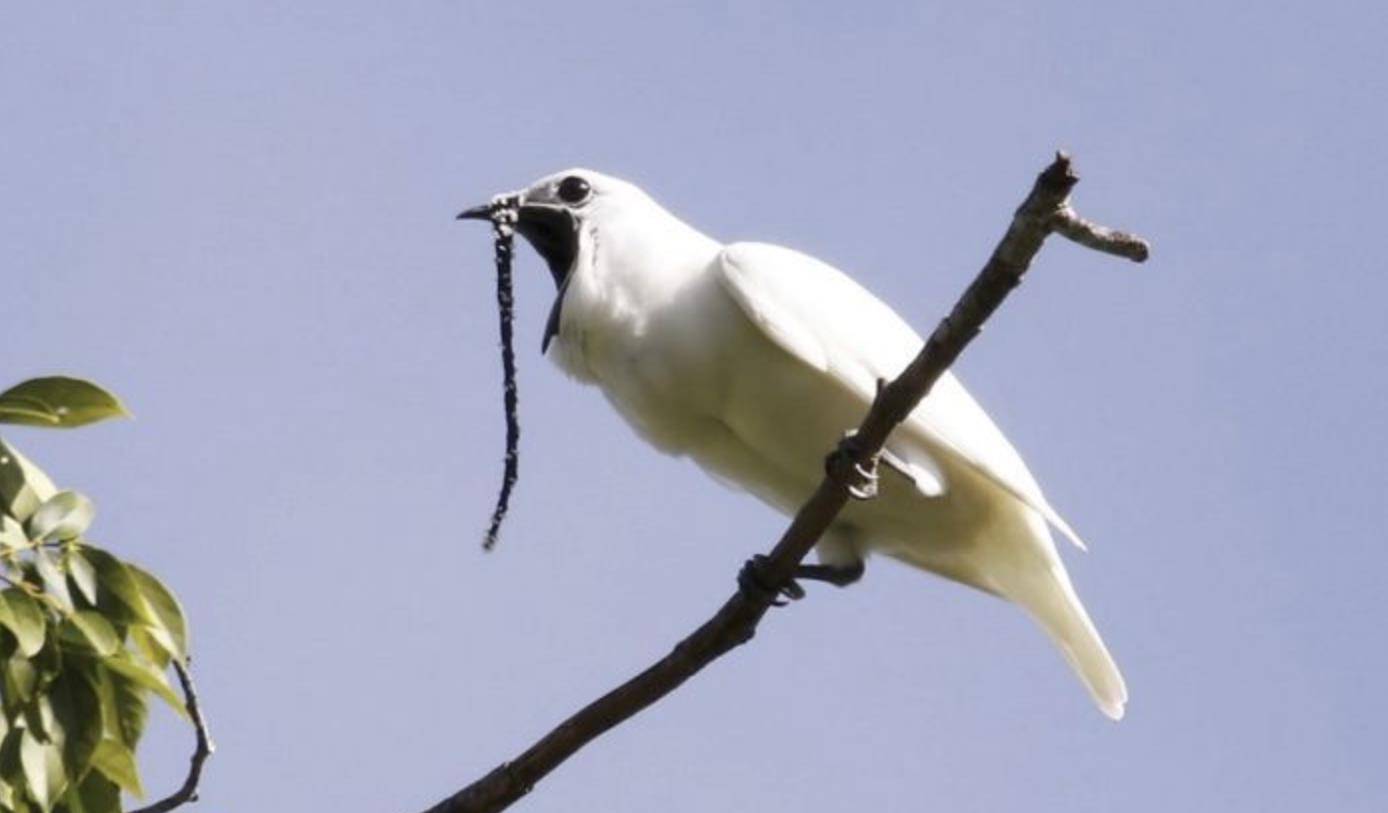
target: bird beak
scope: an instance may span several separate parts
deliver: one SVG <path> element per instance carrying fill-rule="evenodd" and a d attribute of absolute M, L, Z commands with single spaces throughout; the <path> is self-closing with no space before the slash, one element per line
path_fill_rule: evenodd
<path fill-rule="evenodd" d="M 469 208 L 458 214 L 456 219 L 462 220 L 466 219 L 481 220 L 490 220 L 492 209 L 492 204 L 488 203 Z"/>
<path fill-rule="evenodd" d="M 572 268 L 578 253 L 578 225 L 573 215 L 565 207 L 544 203 L 527 203 L 524 191 L 496 196 L 491 203 L 470 207 L 456 216 L 460 220 L 491 220 L 499 200 L 514 200 L 516 204 L 516 218 L 513 224 L 515 232 L 527 240 L 545 260 L 557 286 L 561 286 Z"/>
<path fill-rule="evenodd" d="M 524 191 L 516 191 L 494 196 L 490 202 L 468 208 L 455 217 L 460 220 L 490 220 L 497 206 L 503 201 L 512 202 L 518 207 L 523 205 L 526 197 Z"/>

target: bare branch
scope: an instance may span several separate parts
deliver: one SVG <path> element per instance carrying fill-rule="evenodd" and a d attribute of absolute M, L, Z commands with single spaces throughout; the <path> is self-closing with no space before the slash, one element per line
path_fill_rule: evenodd
<path fill-rule="evenodd" d="M 1053 215 L 1050 224 L 1052 230 L 1075 242 L 1095 250 L 1127 258 L 1137 262 L 1142 262 L 1148 259 L 1150 248 L 1146 241 L 1129 233 L 1110 229 L 1082 218 L 1066 203 Z"/>
<path fill-rule="evenodd" d="M 902 374 L 882 388 L 854 438 L 831 456 L 829 471 L 769 555 L 759 563 L 758 579 L 773 587 L 789 584 L 795 566 L 801 562 L 851 497 L 850 490 L 860 486 L 844 471 L 870 471 L 889 433 L 914 410 L 1022 277 L 1047 236 L 1054 231 L 1087 246 L 1140 261 L 1147 257 L 1147 246 L 1142 240 L 1083 221 L 1068 206 L 1068 195 L 1078 180 L 1067 156 L 1061 152 L 1039 178 L 981 272 Z M 426 813 L 479 813 L 502 810 L 529 792 L 534 785 L 590 741 L 659 700 L 718 657 L 751 639 L 775 596 L 774 590 L 752 595 L 753 591 L 735 593 L 712 617 L 655 664 L 573 715 L 513 760 L 502 765 L 429 809 Z"/>
<path fill-rule="evenodd" d="M 179 679 L 185 700 L 185 705 L 196 730 L 196 748 L 190 759 L 189 771 L 182 786 L 173 794 L 157 802 L 128 813 L 167 813 L 187 803 L 197 801 L 199 785 L 204 763 L 215 750 L 207 724 L 202 714 L 195 686 L 187 667 L 175 658 L 173 665 Z"/>

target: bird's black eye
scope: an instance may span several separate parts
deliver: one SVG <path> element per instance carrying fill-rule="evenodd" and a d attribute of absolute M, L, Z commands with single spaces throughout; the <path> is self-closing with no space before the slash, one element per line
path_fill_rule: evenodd
<path fill-rule="evenodd" d="M 557 193 L 559 198 L 563 201 L 570 204 L 578 204 L 587 199 L 591 192 L 591 186 L 587 181 L 578 176 L 568 176 L 562 180 L 558 187 Z"/>

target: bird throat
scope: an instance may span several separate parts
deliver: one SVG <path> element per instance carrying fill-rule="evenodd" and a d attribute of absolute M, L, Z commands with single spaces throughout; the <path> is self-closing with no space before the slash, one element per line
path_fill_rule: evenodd
<path fill-rule="evenodd" d="M 558 332 L 563 298 L 577 257 L 579 245 L 577 220 L 567 211 L 560 208 L 530 205 L 520 207 L 515 228 L 545 260 L 556 286 L 557 295 L 548 317 L 542 342 L 542 353 L 546 351 L 551 341 Z"/>
<path fill-rule="evenodd" d="M 574 263 L 578 253 L 578 223 L 570 213 L 562 209 L 533 205 L 520 207 L 515 228 L 545 260 L 557 287 L 561 287 Z"/>

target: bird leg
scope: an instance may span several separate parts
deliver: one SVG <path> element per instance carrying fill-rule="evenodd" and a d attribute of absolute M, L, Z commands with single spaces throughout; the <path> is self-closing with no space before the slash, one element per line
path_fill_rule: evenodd
<path fill-rule="evenodd" d="M 845 587 L 857 582 L 862 578 L 865 572 L 865 563 L 860 560 L 851 565 L 801 564 L 797 566 L 794 575 L 795 579 L 821 581 L 839 587 Z"/>
<path fill-rule="evenodd" d="M 791 600 L 799 600 L 807 594 L 797 581 L 801 579 L 828 583 L 840 587 L 848 586 L 861 579 L 865 571 L 865 564 L 861 560 L 852 565 L 798 564 L 791 579 L 779 587 L 770 586 L 764 574 L 767 557 L 758 553 L 745 563 L 738 577 L 739 588 L 749 598 L 774 606 L 784 606 Z"/>

